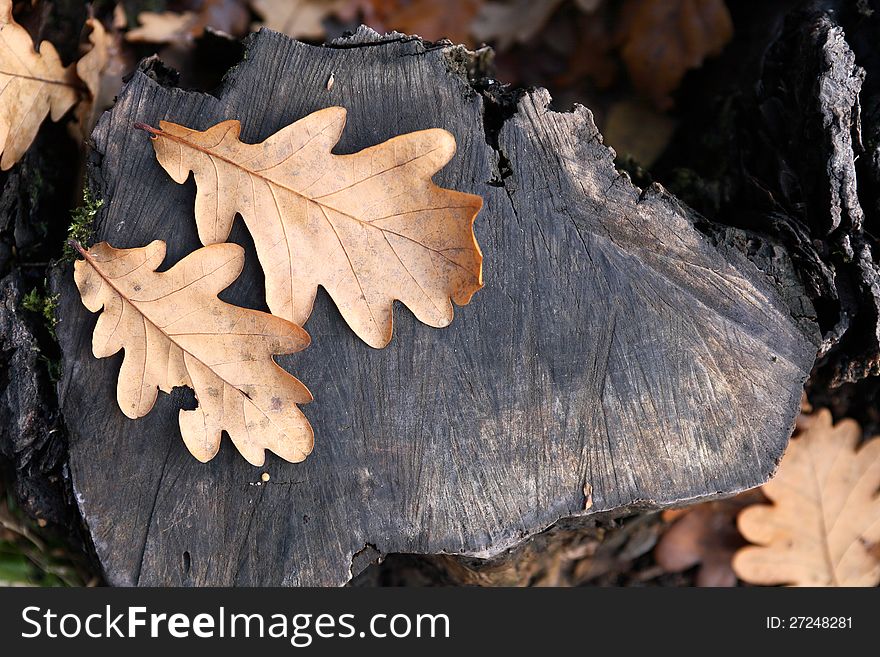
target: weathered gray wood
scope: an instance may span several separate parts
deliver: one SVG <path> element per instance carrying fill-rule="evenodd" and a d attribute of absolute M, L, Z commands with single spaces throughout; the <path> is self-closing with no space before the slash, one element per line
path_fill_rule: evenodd
<path fill-rule="evenodd" d="M 656 176 L 672 178 L 673 169 L 695 172 L 695 182 L 678 188 L 720 222 L 744 226 L 773 237 L 790 256 L 814 306 L 823 336 L 820 359 L 811 375 L 809 394 L 814 406 L 831 406 L 836 417 L 848 416 L 858 420 L 869 434 L 880 427 L 875 401 L 880 387 L 880 270 L 878 265 L 880 206 L 880 53 L 876 46 L 880 17 L 868 4 L 839 0 L 765 3 L 759 14 L 747 10 L 754 33 L 741 37 L 702 75 L 702 83 L 682 100 L 681 131 Z"/>
<path fill-rule="evenodd" d="M 225 440 L 218 457 L 206 465 L 193 460 L 178 437 L 177 410 L 185 395 L 161 395 L 152 413 L 138 421 L 127 420 L 116 407 L 115 388 L 120 356 L 97 361 L 89 350 L 95 318 L 82 307 L 67 268 L 54 281 L 61 294 L 58 332 L 64 355 L 60 399 L 70 434 L 70 464 L 77 500 L 111 584 L 339 584 L 349 580 L 353 556 L 369 544 L 380 552 L 447 553 L 486 557 L 499 553 L 564 518 L 667 505 L 738 491 L 764 482 L 782 454 L 819 340 L 793 279 L 775 282 L 733 248 L 697 231 L 690 211 L 657 187 L 642 193 L 617 172 L 587 109 L 551 112 L 546 91 L 525 93 L 510 113 L 479 94 L 465 76 L 470 59 L 463 50 L 396 36 L 386 39 L 362 30 L 354 38 L 328 47 L 311 47 L 267 31 L 259 33 L 216 97 L 162 86 L 142 71 L 136 74 L 94 133 L 92 185 L 105 200 L 94 237 L 120 247 L 140 246 L 156 238 L 168 241 L 167 267 L 198 246 L 193 216 L 194 182 L 179 187 L 158 167 L 149 140 L 131 124 L 165 119 L 202 129 L 222 119 L 239 118 L 244 141 L 259 141 L 296 119 L 328 105 L 346 106 L 349 122 L 336 152 L 351 152 L 407 131 L 440 126 L 457 137 L 458 155 L 435 179 L 442 185 L 482 195 L 486 203 L 475 228 L 485 255 L 485 286 L 445 330 L 430 329 L 398 307 L 392 345 L 377 352 L 355 338 L 323 291 L 306 326 L 314 341 L 309 350 L 279 360 L 310 387 L 317 401 L 303 408 L 316 430 L 316 452 L 296 466 L 271 457 L 264 469 L 250 467 Z M 247 247 L 247 270 L 222 297 L 231 302 L 262 308 L 262 280 L 249 237 L 238 220 L 232 238 Z M 272 477 L 266 485 L 256 485 L 265 469 Z"/>

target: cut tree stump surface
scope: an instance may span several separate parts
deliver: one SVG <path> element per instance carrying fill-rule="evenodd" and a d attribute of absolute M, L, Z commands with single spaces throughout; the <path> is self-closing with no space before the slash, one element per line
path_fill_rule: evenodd
<path fill-rule="evenodd" d="M 232 71 L 216 96 L 172 88 L 157 61 L 144 63 L 94 132 L 91 185 L 103 203 L 93 240 L 134 248 L 159 238 L 169 243 L 165 269 L 199 246 L 193 212 L 195 182 L 177 186 L 158 165 L 150 141 L 133 123 L 157 124 L 162 118 L 200 130 L 227 118 L 241 119 L 243 141 L 257 142 L 312 111 L 337 104 L 348 109 L 348 122 L 335 153 L 350 153 L 405 132 L 439 126 L 456 135 L 458 154 L 434 181 L 485 198 L 475 228 L 484 256 L 485 286 L 443 331 L 420 324 L 398 303 L 391 346 L 375 351 L 355 337 L 322 290 L 306 327 L 314 342 L 306 351 L 277 360 L 310 387 L 317 401 L 302 407 L 315 429 L 316 451 L 302 464 L 289 464 L 270 454 L 263 469 L 245 463 L 226 437 L 217 458 L 202 465 L 188 453 L 178 433 L 178 408 L 194 401 L 182 390 L 162 395 L 149 415 L 133 422 L 117 408 L 115 391 L 121 356 L 98 360 L 90 352 L 96 318 L 81 305 L 69 266 L 56 273 L 64 376 L 58 388 L 70 438 L 70 467 L 77 500 L 109 582 L 127 585 L 340 585 L 362 566 L 361 551 L 494 556 L 565 518 L 679 504 L 753 487 L 768 479 L 785 447 L 819 340 L 795 281 L 768 277 L 734 247 L 695 229 L 693 213 L 657 186 L 642 192 L 617 171 L 587 109 L 553 112 L 546 90 L 525 92 L 507 112 L 468 82 L 467 69 L 478 61 L 462 49 L 395 35 L 381 37 L 363 27 L 355 36 L 319 48 L 264 30 L 249 41 L 245 60 Z M 246 272 L 221 297 L 230 302 L 263 309 L 263 282 L 252 244 L 239 217 L 231 238 L 247 248 Z"/>

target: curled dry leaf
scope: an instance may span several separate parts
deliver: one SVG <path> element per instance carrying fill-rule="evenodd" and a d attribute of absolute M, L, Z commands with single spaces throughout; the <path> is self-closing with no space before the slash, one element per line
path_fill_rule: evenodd
<path fill-rule="evenodd" d="M 771 585 L 780 584 L 807 586 L 876 586 L 880 580 L 880 438 L 875 437 L 858 448 L 861 431 L 857 423 L 851 420 L 844 420 L 833 426 L 830 411 L 821 409 L 811 417 L 800 436 L 792 439 L 775 476 L 761 489 L 774 504 L 750 506 L 739 515 L 738 524 L 743 536 L 754 545 L 738 550 L 732 565 L 740 578 L 751 583 Z"/>
<path fill-rule="evenodd" d="M 313 431 L 297 405 L 313 399 L 304 385 L 276 364 L 271 356 L 298 352 L 310 344 L 309 336 L 299 327 L 273 315 L 227 304 L 216 297 L 240 275 L 244 261 L 244 250 L 236 244 L 219 244 L 199 249 L 163 273 L 155 271 L 165 258 L 165 242 L 155 241 L 142 248 L 116 249 L 103 242 L 87 250 L 77 247 L 84 259 L 76 262 L 74 276 L 85 306 L 94 313 L 103 309 L 93 333 L 93 354 L 102 359 L 125 349 L 116 391 L 120 409 L 130 418 L 142 418 L 153 408 L 159 390 L 170 392 L 175 386 L 190 386 L 194 391 L 200 405 L 194 410 L 180 410 L 179 423 L 183 440 L 193 456 L 205 463 L 218 452 L 224 429 L 247 461 L 256 466 L 264 464 L 266 448 L 292 463 L 302 461 L 313 448 Z"/>
<path fill-rule="evenodd" d="M 55 47 L 47 41 L 40 43 L 40 52 L 36 51 L 29 33 L 14 20 L 12 13 L 12 0 L 0 0 L 0 153 L 0 169 L 7 170 L 20 159 L 34 139 L 44 118 L 50 114 L 52 121 L 57 121 L 74 106 L 79 98 L 81 87 L 73 65 L 63 67 Z"/>
<path fill-rule="evenodd" d="M 93 97 L 97 96 L 99 89 L 101 76 L 109 61 L 109 37 L 100 21 L 94 18 L 89 18 L 86 22 L 87 27 L 91 30 L 89 38 L 91 46 L 90 50 L 80 58 L 76 65 L 77 74 Z"/>
<path fill-rule="evenodd" d="M 455 153 L 455 137 L 439 128 L 405 134 L 348 156 L 330 153 L 344 129 L 346 111 L 334 106 L 313 113 L 255 145 L 239 141 L 240 123 L 235 120 L 222 122 L 201 133 L 163 120 L 158 130 L 148 127 L 159 162 L 175 181 L 183 184 L 193 170 L 197 186 L 195 214 L 200 239 L 204 245 L 225 241 L 238 211 L 252 234 L 266 281 L 267 304 L 273 313 L 302 326 L 310 314 L 319 284 L 326 289 L 353 330 L 372 347 L 384 347 L 391 340 L 393 302 L 400 299 L 422 322 L 435 327 L 446 327 L 453 319 L 452 301 L 463 306 L 482 285 L 482 258 L 472 227 L 482 203 L 481 197 L 438 187 L 430 179 Z"/>
<path fill-rule="evenodd" d="M 102 89 L 102 82 L 109 65 L 111 56 L 111 39 L 100 21 L 94 18 L 88 18 L 86 24 L 90 30 L 89 41 L 91 46 L 88 52 L 79 59 L 76 64 L 76 73 L 88 92 L 86 97 L 82 99 L 75 110 L 76 124 L 76 129 L 82 139 L 87 138 L 94 126 L 100 108 L 98 102 Z"/>
<path fill-rule="evenodd" d="M 621 54 L 635 87 L 662 108 L 668 108 L 672 103 L 670 95 L 679 85 L 687 70 L 700 66 L 706 57 L 718 54 L 733 36 L 733 23 L 724 0 L 628 0 L 621 11 L 625 22 L 622 28 L 623 42 Z"/>

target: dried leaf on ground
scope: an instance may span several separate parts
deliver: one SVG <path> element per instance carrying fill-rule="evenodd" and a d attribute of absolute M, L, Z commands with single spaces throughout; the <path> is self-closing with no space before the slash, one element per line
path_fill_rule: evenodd
<path fill-rule="evenodd" d="M 578 15 L 575 26 L 578 36 L 577 47 L 571 48 L 565 67 L 556 77 L 556 83 L 564 87 L 574 85 L 578 80 L 589 78 L 600 88 L 608 88 L 616 79 L 619 72 L 620 64 L 616 55 L 616 50 L 619 45 L 616 25 L 617 17 L 608 4 L 603 4 L 595 11 Z"/>
<path fill-rule="evenodd" d="M 95 97 L 98 93 L 101 75 L 109 63 L 109 51 L 110 39 L 101 22 L 94 18 L 88 18 L 85 25 L 91 30 L 89 38 L 91 47 L 87 53 L 80 58 L 76 65 L 76 69 L 78 76 L 86 86 L 91 96 Z"/>
<path fill-rule="evenodd" d="M 238 0 L 204 0 L 196 11 L 173 12 L 171 11 L 157 12 L 144 11 L 138 15 L 139 26 L 126 33 L 126 40 L 131 42 L 188 45 L 201 36 L 207 27 L 231 35 L 240 35 L 247 31 L 249 23 L 249 14 L 243 3 Z"/>
<path fill-rule="evenodd" d="M 288 35 L 295 38 L 318 39 L 324 37 L 326 32 L 323 21 L 331 17 L 343 14 L 348 17 L 353 17 L 354 7 L 350 0 L 251 0 L 251 6 L 262 19 L 265 27 Z"/>
<path fill-rule="evenodd" d="M 662 108 L 669 108 L 672 103 L 670 95 L 679 85 L 687 70 L 701 66 L 706 57 L 718 54 L 733 36 L 733 23 L 724 0 L 628 0 L 621 10 L 624 21 L 621 29 L 623 42 L 621 53 L 635 88 Z"/>
<path fill-rule="evenodd" d="M 618 156 L 629 157 L 645 168 L 650 168 L 667 147 L 676 127 L 675 120 L 667 114 L 660 112 L 648 104 L 625 99 L 612 104 L 608 110 L 603 131 L 603 136 L 606 144 L 613 147 Z"/>
<path fill-rule="evenodd" d="M 40 51 L 36 52 L 30 34 L 14 20 L 12 13 L 12 0 L 0 0 L 0 150 L 2 154 L 0 169 L 8 170 L 19 160 L 33 141 L 45 117 L 49 115 L 53 121 L 57 121 L 76 104 L 80 96 L 81 85 L 72 64 L 64 68 L 55 47 L 47 41 L 40 43 Z"/>
<path fill-rule="evenodd" d="M 547 21 L 564 0 L 515 0 L 507 3 L 490 2 L 481 7 L 471 27 L 472 34 L 479 42 L 491 42 L 499 50 L 506 50 L 516 43 L 524 43 L 530 40 L 543 28 Z"/>
<path fill-rule="evenodd" d="M 240 122 L 228 120 L 201 132 L 163 121 L 158 129 L 140 126 L 150 131 L 159 162 L 176 182 L 184 183 L 193 170 L 197 186 L 195 215 L 200 239 L 205 245 L 224 241 L 238 211 L 251 232 L 266 279 L 267 304 L 273 313 L 302 326 L 310 314 L 319 284 L 326 289 L 353 330 L 372 347 L 384 347 L 391 340 L 393 302 L 400 299 L 422 323 L 445 328 L 453 319 L 452 301 L 463 306 L 482 285 L 482 258 L 472 227 L 482 203 L 481 197 L 438 187 L 430 178 L 454 156 L 456 139 L 445 130 L 431 129 L 405 134 L 348 156 L 330 153 L 344 129 L 346 113 L 342 107 L 319 110 L 277 132 L 258 145 L 239 141 Z"/>
<path fill-rule="evenodd" d="M 477 15 L 484 0 L 460 0 L 451 3 L 437 2 L 433 0 L 372 0 L 358 2 L 365 23 L 380 31 L 396 30 L 408 34 L 415 34 L 433 42 L 445 37 L 454 43 L 471 44 L 471 25 Z"/>
<path fill-rule="evenodd" d="M 814 586 L 877 586 L 880 580 L 880 438 L 876 437 L 859 446 L 861 430 L 856 422 L 846 419 L 834 425 L 829 410 L 822 409 L 812 415 L 799 436 L 792 439 L 776 474 L 762 489 L 773 504 L 750 506 L 739 515 L 738 523 L 742 536 L 755 545 L 739 549 L 733 561 L 734 570 L 741 579 L 756 584 Z"/>
<path fill-rule="evenodd" d="M 199 15 L 194 12 L 185 12 L 179 13 L 167 11 L 163 12 L 143 12 L 138 15 L 139 26 L 128 31 L 125 38 L 129 42 L 187 44 L 202 34 L 204 27 L 200 20 Z"/>
<path fill-rule="evenodd" d="M 663 513 L 665 521 L 674 520 L 672 525 L 666 530 L 655 548 L 654 555 L 658 564 L 668 573 L 679 573 L 699 565 L 695 585 L 706 587 L 736 586 L 737 579 L 731 565 L 731 560 L 737 549 L 745 544 L 736 527 L 736 515 L 746 506 L 760 501 L 763 497 L 756 491 L 749 491 L 732 498 L 704 503 L 686 509 Z"/>
<path fill-rule="evenodd" d="M 245 0 L 202 0 L 199 13 L 205 26 L 232 36 L 239 36 L 248 32 L 251 21 L 251 16 Z"/>
<path fill-rule="evenodd" d="M 83 140 L 87 138 L 95 124 L 97 115 L 103 108 L 98 101 L 101 94 L 103 82 L 111 60 L 111 38 L 100 21 L 94 18 L 88 18 L 85 25 L 90 29 L 89 41 L 90 45 L 89 51 L 79 59 L 76 65 L 76 72 L 88 92 L 78 105 L 75 112 L 75 129 Z"/>
<path fill-rule="evenodd" d="M 78 248 L 84 259 L 76 262 L 74 276 L 85 306 L 92 312 L 102 311 L 93 334 L 93 354 L 100 359 L 125 350 L 117 384 L 117 400 L 122 411 L 130 418 L 143 418 L 153 407 L 159 390 L 167 392 L 180 385 L 193 388 L 199 405 L 195 410 L 181 410 L 178 417 L 184 444 L 197 459 L 205 463 L 217 454 L 224 429 L 247 461 L 256 466 L 264 464 L 266 448 L 292 463 L 302 461 L 313 448 L 313 431 L 298 406 L 313 399 L 304 385 L 276 364 L 271 356 L 297 352 L 309 345 L 309 337 L 300 327 L 268 314 L 227 304 L 216 297 L 240 275 L 244 261 L 244 250 L 236 244 L 218 244 L 199 249 L 164 272 L 156 272 L 165 257 L 165 242 L 155 241 L 142 248 L 116 249 L 103 242 L 87 250 Z"/>

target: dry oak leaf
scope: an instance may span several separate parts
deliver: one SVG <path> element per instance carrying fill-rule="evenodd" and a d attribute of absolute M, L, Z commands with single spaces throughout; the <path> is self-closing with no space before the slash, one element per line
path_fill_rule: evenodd
<path fill-rule="evenodd" d="M 478 41 L 484 43 L 491 42 L 500 51 L 507 50 L 517 43 L 525 43 L 531 40 L 545 25 L 564 0 L 515 0 L 507 3 L 489 2 L 481 7 L 471 27 L 471 32 Z"/>
<path fill-rule="evenodd" d="M 437 2 L 433 0 L 358 0 L 357 4 L 361 11 L 365 23 L 378 30 L 395 30 L 408 34 L 416 34 L 432 42 L 447 37 L 452 43 L 472 44 L 471 26 L 479 12 L 484 0 L 458 0 L 454 2 Z"/>
<path fill-rule="evenodd" d="M 733 22 L 724 0 L 629 0 L 622 8 L 623 24 L 621 28 L 623 41 L 621 53 L 634 86 L 663 110 L 673 105 L 670 95 L 678 87 L 688 69 L 699 67 L 707 56 L 717 55 L 733 36 Z"/>
<path fill-rule="evenodd" d="M 702 503 L 686 509 L 667 511 L 663 514 L 664 520 L 672 521 L 671 526 L 665 531 L 655 547 L 654 556 L 659 566 L 668 573 L 680 573 L 698 565 L 695 584 L 701 587 L 725 587 L 736 586 L 737 578 L 731 566 L 731 560 L 737 549 L 746 544 L 736 528 L 736 516 L 745 506 L 763 500 L 763 496 L 756 491 L 747 491 L 731 498 Z"/>
<path fill-rule="evenodd" d="M 75 128 L 80 138 L 87 139 L 97 120 L 97 115 L 102 108 L 98 104 L 98 100 L 101 95 L 103 82 L 109 65 L 111 61 L 111 39 L 100 21 L 91 17 L 86 20 L 86 24 L 91 30 L 89 37 L 91 49 L 76 62 L 76 73 L 88 92 L 87 96 L 77 105 L 75 112 Z"/>
<path fill-rule="evenodd" d="M 256 466 L 264 464 L 266 448 L 292 463 L 302 461 L 313 448 L 313 430 L 297 405 L 313 400 L 307 388 L 273 361 L 272 356 L 297 352 L 309 345 L 309 335 L 298 326 L 267 313 L 241 308 L 221 301 L 216 296 L 239 276 L 244 262 L 244 250 L 236 244 L 218 244 L 196 250 L 165 272 L 155 272 L 165 257 L 165 243 L 157 240 L 142 248 L 117 249 L 103 242 L 87 250 L 76 245 L 84 259 L 76 262 L 74 276 L 85 306 L 94 313 L 103 309 L 93 333 L 93 353 L 99 359 L 126 350 L 117 383 L 117 401 L 125 416 L 141 418 L 153 408 L 159 390 L 170 392 L 175 386 L 190 386 L 200 404 L 194 411 L 180 410 L 179 421 L 182 437 L 189 451 L 202 463 L 212 459 L 218 451 L 224 429 L 245 460 Z"/>
<path fill-rule="evenodd" d="M 89 38 L 91 49 L 79 59 L 76 65 L 77 74 L 88 90 L 92 97 L 97 96 L 99 89 L 102 74 L 108 65 L 110 57 L 110 39 L 101 22 L 91 17 L 86 20 L 86 24 L 91 30 Z"/>
<path fill-rule="evenodd" d="M 755 545 L 739 549 L 733 561 L 734 570 L 741 579 L 755 584 L 813 586 L 876 586 L 880 580 L 880 438 L 875 437 L 858 448 L 861 431 L 857 423 L 847 418 L 833 426 L 830 411 L 822 409 L 814 414 L 802 433 L 791 441 L 775 476 L 761 489 L 774 504 L 749 506 L 739 515 L 738 526 L 744 537 Z"/>
<path fill-rule="evenodd" d="M 164 43 L 188 46 L 193 40 L 202 36 L 208 27 L 230 35 L 238 35 L 246 31 L 249 23 L 249 14 L 243 3 L 238 0 L 203 0 L 198 6 L 198 11 L 184 11 L 179 13 L 171 11 L 155 12 L 145 11 L 138 14 L 139 26 L 129 31 L 125 37 L 127 41 L 143 43 Z"/>
<path fill-rule="evenodd" d="M 178 13 L 169 11 L 161 12 L 151 12 L 145 11 L 138 15 L 139 26 L 130 30 L 125 37 L 127 41 L 139 43 L 187 43 L 201 35 L 204 29 L 204 25 L 201 21 L 199 15 L 194 12 L 186 12 Z"/>
<path fill-rule="evenodd" d="M 251 21 L 251 14 L 247 7 L 247 3 L 242 0 L 202 0 L 199 11 L 204 26 L 231 36 L 241 36 L 248 32 Z"/>
<path fill-rule="evenodd" d="M 53 121 L 57 121 L 77 103 L 81 88 L 73 65 L 64 67 L 54 46 L 45 40 L 41 43 L 39 52 L 35 51 L 33 41 L 28 32 L 14 20 L 12 13 L 12 0 L 0 0 L 0 153 L 0 169 L 8 170 L 21 158 L 36 136 L 42 122 L 48 113 Z"/>
<path fill-rule="evenodd" d="M 369 346 L 386 347 L 392 336 L 393 301 L 401 300 L 420 321 L 435 327 L 445 327 L 454 319 L 452 302 L 464 306 L 482 285 L 482 256 L 472 229 L 483 200 L 478 196 L 438 187 L 430 178 L 453 157 L 456 139 L 444 129 L 430 129 L 401 135 L 348 156 L 330 153 L 342 133 L 346 115 L 344 108 L 330 107 L 313 113 L 274 134 L 258 145 L 239 141 L 240 123 L 236 120 L 224 121 L 201 133 L 163 120 L 159 130 L 139 125 L 150 132 L 159 162 L 176 182 L 184 183 L 193 170 L 197 187 L 195 214 L 199 236 L 203 244 L 222 242 L 228 237 L 236 212 L 241 214 L 253 238 L 266 281 L 266 301 L 272 313 L 302 326 L 309 317 L 319 284 L 329 292 L 347 323 Z"/>
<path fill-rule="evenodd" d="M 255 12 L 262 17 L 265 27 L 298 38 L 318 39 L 324 37 L 326 33 L 323 21 L 330 17 L 341 13 L 347 16 L 352 13 L 353 6 L 350 0 L 251 0 L 250 4 Z"/>

